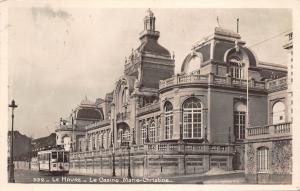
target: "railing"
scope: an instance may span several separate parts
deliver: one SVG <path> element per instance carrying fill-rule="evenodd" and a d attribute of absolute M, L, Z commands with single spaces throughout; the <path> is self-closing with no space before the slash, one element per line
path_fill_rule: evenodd
<path fill-rule="evenodd" d="M 159 86 L 160 89 L 163 88 L 174 85 L 178 84 L 195 83 L 208 83 L 208 77 L 207 75 L 191 74 L 189 75 L 178 75 L 171 78 L 165 80 L 161 80 Z"/>
<path fill-rule="evenodd" d="M 282 123 L 278 124 L 270 125 L 263 126 L 251 127 L 247 129 L 247 138 L 261 138 L 278 136 L 287 135 L 291 135 L 291 123 L 289 122 L 287 123 Z"/>
<path fill-rule="evenodd" d="M 241 87 L 246 88 L 247 86 L 247 80 L 243 79 L 239 79 L 233 78 L 229 76 L 225 77 L 226 76 L 219 76 L 212 74 L 206 75 L 194 74 L 191 74 L 187 75 L 178 75 L 171 78 L 165 80 L 161 80 L 159 86 L 160 89 L 168 87 L 175 85 L 182 84 L 193 83 L 208 84 L 220 86 L 235 87 Z M 266 85 L 265 82 L 257 81 L 253 80 L 249 80 L 248 83 L 250 89 L 253 88 L 257 89 L 264 90 L 266 89 Z"/>
<path fill-rule="evenodd" d="M 168 153 L 220 153 L 224 153 L 233 152 L 233 148 L 231 145 L 225 144 L 218 145 L 216 144 L 213 145 L 196 143 L 153 143 L 149 144 L 139 145 L 134 145 L 130 146 L 130 152 L 133 153 L 144 153 L 144 152 L 161 154 Z M 113 152 L 113 148 L 108 148 L 110 149 L 102 149 L 94 151 L 76 152 L 72 152 L 71 154 L 71 158 L 86 157 L 92 157 L 109 154 L 110 156 Z M 121 154 L 128 153 L 129 151 L 127 146 L 116 148 L 115 149 L 115 154 Z"/>
<path fill-rule="evenodd" d="M 111 119 L 104 119 L 104 120 L 90 124 L 86 126 L 86 129 L 90 129 L 94 128 L 101 127 L 109 125 L 111 121 L 109 120 Z"/>
<path fill-rule="evenodd" d="M 287 77 L 282 77 L 284 78 L 281 78 L 273 80 L 266 82 L 267 89 L 272 91 L 273 90 L 278 90 L 287 88 Z"/>
<path fill-rule="evenodd" d="M 156 110 L 159 110 L 160 108 L 160 104 L 161 103 L 157 102 L 150 105 L 146 105 L 148 106 L 142 107 L 137 109 L 137 113 L 140 114 Z"/>

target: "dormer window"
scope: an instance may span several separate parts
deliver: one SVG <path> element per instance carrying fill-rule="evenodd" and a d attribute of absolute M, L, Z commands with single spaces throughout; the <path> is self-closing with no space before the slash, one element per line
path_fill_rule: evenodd
<path fill-rule="evenodd" d="M 239 57 L 233 57 L 229 59 L 230 66 L 230 70 L 232 78 L 240 79 L 244 79 L 244 65 L 242 61 Z"/>

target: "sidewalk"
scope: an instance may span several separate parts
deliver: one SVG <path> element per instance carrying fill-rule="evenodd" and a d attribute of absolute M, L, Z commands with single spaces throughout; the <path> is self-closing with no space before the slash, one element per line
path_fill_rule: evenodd
<path fill-rule="evenodd" d="M 218 172 L 210 171 L 206 173 L 202 174 L 199 174 L 185 175 L 173 177 L 166 177 L 173 181 L 175 182 L 173 183 L 190 184 L 242 184 L 246 183 L 243 170 L 238 170 L 236 171 L 228 171 Z"/>

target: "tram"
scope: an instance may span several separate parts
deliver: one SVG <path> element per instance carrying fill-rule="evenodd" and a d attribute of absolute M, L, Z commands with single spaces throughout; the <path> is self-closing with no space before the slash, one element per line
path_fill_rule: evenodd
<path fill-rule="evenodd" d="M 62 149 L 49 149 L 51 150 L 46 150 L 40 151 L 37 153 L 38 157 L 38 167 L 39 171 L 43 171 L 53 173 L 68 173 L 69 171 L 69 152 Z"/>

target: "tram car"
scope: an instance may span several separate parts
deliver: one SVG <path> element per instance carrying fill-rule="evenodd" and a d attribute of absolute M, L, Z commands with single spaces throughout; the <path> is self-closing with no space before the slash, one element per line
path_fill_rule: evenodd
<path fill-rule="evenodd" d="M 62 149 L 49 149 L 51 150 L 46 150 L 40 151 L 37 153 L 38 157 L 38 167 L 39 171 L 43 171 L 53 173 L 63 173 L 61 174 L 68 173 L 69 171 L 69 152 Z"/>

